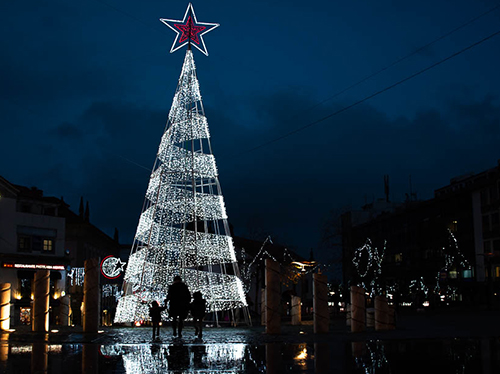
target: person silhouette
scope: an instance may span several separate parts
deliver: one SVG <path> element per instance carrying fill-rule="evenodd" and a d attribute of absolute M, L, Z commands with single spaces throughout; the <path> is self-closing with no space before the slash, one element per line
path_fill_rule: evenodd
<path fill-rule="evenodd" d="M 155 334 L 158 339 L 159 339 L 160 335 L 160 333 L 161 312 L 167 308 L 163 307 L 160 307 L 157 301 L 153 301 L 149 310 L 149 314 L 151 318 L 153 329 L 153 335 L 152 339 L 155 340 Z"/>
<path fill-rule="evenodd" d="M 191 314 L 193 318 L 193 322 L 195 327 L 195 334 L 198 338 L 202 338 L 202 322 L 206 312 L 206 300 L 204 300 L 200 291 L 196 291 L 193 295 L 193 301 L 190 305 Z"/>
<path fill-rule="evenodd" d="M 169 287 L 167 297 L 165 301 L 165 306 L 169 301 L 169 314 L 172 319 L 173 336 L 177 336 L 177 329 L 178 331 L 178 336 L 182 338 L 182 331 L 184 324 L 184 320 L 187 316 L 189 309 L 191 299 L 191 295 L 187 285 L 183 282 L 181 277 L 177 275 L 174 278 L 174 282 Z"/>

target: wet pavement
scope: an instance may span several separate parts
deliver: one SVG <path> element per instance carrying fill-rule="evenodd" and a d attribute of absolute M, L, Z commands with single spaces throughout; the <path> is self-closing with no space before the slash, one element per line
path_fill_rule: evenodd
<path fill-rule="evenodd" d="M 158 341 L 151 341 L 151 327 L 122 327 L 104 328 L 99 334 L 85 334 L 78 328 L 67 328 L 48 334 L 34 334 L 26 327 L 17 327 L 13 333 L 1 333 L 0 350 L 0 372 L 6 373 L 247 373 L 458 373 L 490 374 L 500 372 L 500 311 L 470 310 L 458 311 L 416 313 L 403 315 L 398 318 L 396 331 L 376 332 L 370 329 L 362 333 L 350 333 L 343 318 L 333 318 L 329 334 L 314 334 L 312 324 L 306 322 L 301 326 L 283 325 L 281 335 L 266 335 L 263 327 L 206 327 L 202 340 L 194 336 L 194 328 L 188 325 L 184 330 L 182 338 L 173 338 L 169 326 L 162 327 L 162 338 Z"/>

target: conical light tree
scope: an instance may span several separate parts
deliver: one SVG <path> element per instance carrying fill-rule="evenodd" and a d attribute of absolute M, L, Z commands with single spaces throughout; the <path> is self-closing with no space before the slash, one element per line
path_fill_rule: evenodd
<path fill-rule="evenodd" d="M 124 279 L 123 296 L 119 301 L 114 322 L 130 322 L 150 319 L 148 314 L 150 302 L 154 300 L 162 303 L 175 276 L 180 275 L 192 292 L 200 291 L 206 300 L 209 311 L 235 310 L 241 307 L 247 317 L 247 306 L 232 239 L 230 233 L 224 201 L 219 182 L 215 159 L 212 153 L 207 119 L 204 111 L 191 48 L 192 44 L 207 55 L 202 37 L 204 30 L 216 28 L 217 24 L 198 23 L 190 3 L 183 21 L 160 20 L 179 33 L 171 50 L 179 49 L 176 43 L 188 44 L 183 67 L 150 179 Z"/>

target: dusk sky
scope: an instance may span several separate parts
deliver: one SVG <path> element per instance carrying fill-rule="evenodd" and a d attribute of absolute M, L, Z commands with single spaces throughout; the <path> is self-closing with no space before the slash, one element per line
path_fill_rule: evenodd
<path fill-rule="evenodd" d="M 383 175 L 389 174 L 392 201 L 402 201 L 409 190 L 409 175 L 419 199 L 432 198 L 434 190 L 447 184 L 452 177 L 493 167 L 500 157 L 500 34 L 381 94 L 279 141 L 270 142 L 369 96 L 444 59 L 500 30 L 500 7 L 357 86 L 338 95 L 347 88 L 495 7 L 498 0 L 348 1 L 217 1 L 192 2 L 199 22 L 218 22 L 222 25 L 204 37 L 210 56 L 193 51 L 229 220 L 238 236 L 269 232 L 275 240 L 304 255 L 319 244 L 322 225 L 332 210 L 357 209 L 384 194 Z M 0 108 L 1 118 L 0 175 L 15 184 L 39 187 L 48 196 L 62 197 L 77 213 L 81 195 L 90 203 L 91 222 L 110 235 L 119 228 L 121 242 L 131 242 L 137 225 L 150 173 L 169 112 L 186 51 L 169 52 L 175 34 L 159 18 L 183 19 L 188 1 L 67 0 L 37 1 L 2 1 L 0 31 Z M 324 260 L 330 255 L 318 254 Z"/>

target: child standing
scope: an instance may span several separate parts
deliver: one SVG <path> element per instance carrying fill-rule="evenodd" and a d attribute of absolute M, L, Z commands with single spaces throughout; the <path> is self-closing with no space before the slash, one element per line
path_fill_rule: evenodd
<path fill-rule="evenodd" d="M 202 296 L 201 292 L 198 291 L 193 294 L 193 302 L 190 304 L 190 308 L 195 328 L 195 334 L 198 338 L 202 338 L 202 322 L 206 312 L 206 300 Z"/>
<path fill-rule="evenodd" d="M 160 307 L 157 301 L 153 301 L 149 310 L 149 314 L 151 318 L 153 329 L 153 340 L 155 340 L 155 334 L 158 339 L 160 338 L 160 332 L 161 312 L 166 309 L 164 308 L 166 307 Z"/>

